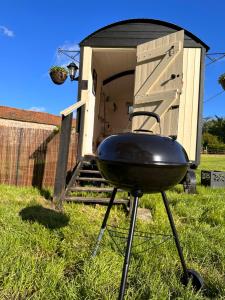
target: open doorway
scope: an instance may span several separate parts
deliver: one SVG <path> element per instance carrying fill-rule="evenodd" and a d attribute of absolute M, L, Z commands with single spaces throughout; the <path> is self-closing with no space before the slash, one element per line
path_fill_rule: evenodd
<path fill-rule="evenodd" d="M 136 63 L 136 48 L 120 49 L 116 48 L 114 49 L 110 48 L 105 49 L 99 48 L 95 48 L 93 51 L 92 65 L 93 81 L 97 83 L 93 85 L 95 96 L 95 114 L 94 121 L 93 144 L 93 151 L 94 153 L 99 143 L 106 137 L 113 134 L 123 132 L 131 129 L 131 124 L 129 121 L 129 112 L 132 108 L 133 104 L 134 90 L 134 75 Z"/>

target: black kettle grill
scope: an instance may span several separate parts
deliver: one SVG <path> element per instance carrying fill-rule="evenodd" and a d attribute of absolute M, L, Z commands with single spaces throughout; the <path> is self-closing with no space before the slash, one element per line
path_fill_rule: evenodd
<path fill-rule="evenodd" d="M 95 256 L 106 227 L 107 222 L 118 188 L 128 191 L 134 197 L 132 207 L 130 225 L 124 262 L 120 290 L 118 299 L 123 299 L 125 290 L 135 226 L 139 198 L 145 193 L 151 193 L 160 192 L 162 196 L 163 200 L 170 224 L 183 270 L 183 276 L 182 281 L 186 286 L 191 277 L 193 286 L 198 290 L 203 287 L 203 281 L 199 274 L 195 271 L 187 268 L 178 236 L 165 192 L 166 190 L 179 183 L 184 177 L 188 169 L 189 161 L 186 151 L 176 140 L 171 138 L 153 134 L 141 129 L 130 132 L 110 136 L 103 140 L 99 146 L 97 152 L 97 164 L 102 176 L 114 186 L 114 188 L 101 228 L 93 254 Z M 160 119 L 158 115 L 152 112 L 145 112 L 139 111 L 130 114 L 130 119 L 136 116 L 145 115 L 149 117 L 154 117 L 160 125 Z"/>

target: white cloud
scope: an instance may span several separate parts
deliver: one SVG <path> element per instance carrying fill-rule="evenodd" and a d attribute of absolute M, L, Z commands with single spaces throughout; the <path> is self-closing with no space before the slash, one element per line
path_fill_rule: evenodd
<path fill-rule="evenodd" d="M 38 112 L 45 112 L 46 111 L 45 107 L 31 107 L 29 108 L 28 109 L 28 110 Z"/>
<path fill-rule="evenodd" d="M 14 32 L 11 30 L 4 26 L 0 26 L 0 33 L 8 37 L 14 37 Z"/>
<path fill-rule="evenodd" d="M 74 42 L 74 43 L 67 41 L 65 41 L 64 44 L 60 45 L 57 49 L 55 53 L 55 57 L 54 59 L 55 63 L 53 64 L 58 65 L 65 67 L 73 60 L 69 57 L 66 55 L 72 56 L 72 57 L 76 55 L 76 53 L 72 52 L 65 52 L 65 54 L 61 52 L 58 51 L 58 49 L 60 49 L 72 51 L 79 51 L 80 49 L 78 44 Z M 75 63 L 79 65 L 79 53 L 75 58 Z"/>

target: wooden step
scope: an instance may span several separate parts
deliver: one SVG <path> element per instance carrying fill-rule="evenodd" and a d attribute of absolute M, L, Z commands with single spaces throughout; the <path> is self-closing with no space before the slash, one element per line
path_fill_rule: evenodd
<path fill-rule="evenodd" d="M 85 155 L 84 156 L 84 161 L 87 160 L 88 161 L 92 160 L 96 160 L 96 155 L 92 154 L 87 154 Z"/>
<path fill-rule="evenodd" d="M 103 204 L 109 204 L 110 199 L 108 198 L 103 198 L 85 197 L 74 197 L 70 196 L 70 197 L 67 196 L 63 199 L 68 202 L 83 203 Z M 128 205 L 129 201 L 130 200 L 122 199 L 115 199 L 114 202 L 114 204 L 123 204 Z"/>
<path fill-rule="evenodd" d="M 97 168 L 96 162 L 96 161 L 97 160 L 93 159 L 88 160 L 90 159 L 84 159 L 82 162 L 83 165 L 86 166 L 84 165 L 91 166 L 89 165 L 96 166 Z"/>
<path fill-rule="evenodd" d="M 70 188 L 70 191 L 73 192 L 110 192 L 110 194 L 113 190 L 113 188 L 96 187 L 90 186 L 82 187 L 78 186 L 77 186 Z"/>
<path fill-rule="evenodd" d="M 99 171 L 97 170 L 87 170 L 83 169 L 79 171 L 80 173 L 91 174 L 96 174 L 101 175 Z"/>
<path fill-rule="evenodd" d="M 84 181 L 99 182 L 106 182 L 108 181 L 103 178 L 102 178 L 94 177 L 96 178 L 86 177 L 77 177 L 77 179 L 75 180 L 80 181 Z"/>
<path fill-rule="evenodd" d="M 82 167 L 89 167 L 96 168 L 97 170 L 97 165 L 94 163 L 92 162 L 94 161 L 82 161 Z"/>

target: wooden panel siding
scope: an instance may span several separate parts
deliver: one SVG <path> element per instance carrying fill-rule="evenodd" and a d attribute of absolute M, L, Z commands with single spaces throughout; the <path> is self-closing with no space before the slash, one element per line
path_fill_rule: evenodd
<path fill-rule="evenodd" d="M 92 154 L 92 145 L 94 125 L 94 116 L 95 100 L 95 96 L 93 95 L 92 88 L 93 81 L 92 78 L 92 48 L 88 47 L 84 47 L 83 52 L 82 74 L 80 74 L 82 81 L 86 80 L 88 84 L 87 89 L 81 89 L 80 101 L 84 101 L 87 103 L 82 108 L 82 118 L 83 122 L 81 122 L 80 131 L 82 138 L 79 142 L 79 147 L 82 150 L 78 152 L 83 156 L 86 154 Z"/>
<path fill-rule="evenodd" d="M 46 187 L 50 187 L 54 185 L 56 165 L 58 156 L 59 140 L 59 133 L 56 131 L 31 128 L 8 127 L 0 126 L 0 138 L 1 142 L 0 153 L 0 183 L 5 184 L 23 186 L 35 186 L 39 188 Z M 70 171 L 74 166 L 76 162 L 77 135 L 74 128 L 72 132 L 67 170 Z"/>
<path fill-rule="evenodd" d="M 183 63 L 184 67 L 183 70 L 183 90 L 181 95 L 180 104 L 179 114 L 178 129 L 178 135 L 177 139 L 184 147 L 188 154 L 190 160 L 195 162 L 196 155 L 197 137 L 198 117 L 199 98 L 200 86 L 199 82 L 200 80 L 200 67 L 201 53 L 201 49 L 184 49 L 184 59 Z"/>
<path fill-rule="evenodd" d="M 135 78 L 134 105 L 135 110 L 149 111 L 149 112 L 153 111 L 159 115 L 162 121 L 173 104 L 179 105 L 179 96 L 182 89 L 183 41 L 184 31 L 182 30 L 150 42 L 145 43 L 137 47 L 137 57 L 138 62 L 136 67 Z M 145 116 L 140 117 L 132 120 L 132 129 L 138 128 L 146 130 L 155 130 L 156 120 Z M 169 124 L 165 124 L 161 129 L 168 128 Z M 158 56 L 158 53 L 163 53 L 163 56 Z M 172 135 L 170 128 L 168 134 Z M 161 134 L 166 134 L 163 130 Z M 148 60 L 151 55 L 152 59 Z M 173 74 L 174 78 L 171 80 Z M 139 105 L 144 104 L 143 107 Z M 177 124 L 176 120 L 173 121 Z"/>

